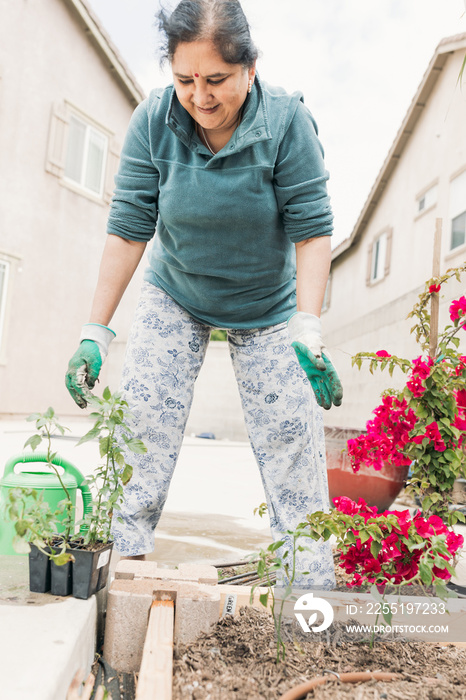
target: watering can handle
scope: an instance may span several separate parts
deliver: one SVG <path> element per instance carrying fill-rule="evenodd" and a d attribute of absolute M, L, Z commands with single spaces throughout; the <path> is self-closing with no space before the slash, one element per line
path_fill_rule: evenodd
<path fill-rule="evenodd" d="M 83 515 L 92 512 L 92 495 L 88 486 L 85 482 L 85 476 L 72 464 L 59 455 L 55 455 L 52 460 L 52 464 L 62 467 L 66 473 L 71 475 L 76 479 L 77 487 L 81 490 L 83 502 Z M 48 458 L 46 452 L 40 452 L 36 453 L 23 453 L 14 456 L 7 460 L 4 471 L 4 476 L 8 476 L 9 474 L 13 473 L 16 465 L 21 463 L 26 463 L 43 462 L 48 463 Z M 79 530 L 82 534 L 83 527 Z"/>

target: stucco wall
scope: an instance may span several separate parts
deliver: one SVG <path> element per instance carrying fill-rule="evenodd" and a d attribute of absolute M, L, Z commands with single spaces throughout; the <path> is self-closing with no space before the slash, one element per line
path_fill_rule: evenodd
<path fill-rule="evenodd" d="M 325 338 L 342 380 L 345 393 L 343 406 L 324 414 L 327 426 L 362 428 L 379 402 L 380 392 L 389 387 L 402 387 L 403 375 L 395 373 L 393 379 L 386 373 L 371 374 L 351 367 L 351 356 L 360 351 L 375 351 L 384 349 L 393 354 L 410 359 L 422 354 L 409 332 L 414 322 L 406 318 L 428 278 L 432 276 L 433 241 L 437 216 L 443 219 L 441 271 L 462 263 L 466 254 L 466 246 L 449 253 L 450 222 L 448 217 L 450 179 L 466 166 L 466 94 L 456 84 L 464 54 L 457 52 L 449 58 L 398 164 L 360 241 L 334 261 L 332 268 L 332 292 L 330 308 L 322 316 Z M 390 272 L 387 277 L 371 286 L 365 285 L 369 245 L 387 226 L 393 229 Z M 434 207 L 418 215 L 416 197 L 426 188 L 438 181 L 438 200 Z M 455 283 L 447 287 L 441 305 L 441 324 L 447 321 L 449 300 L 464 292 L 465 284 Z"/>
<path fill-rule="evenodd" d="M 0 414 L 22 414 L 44 409 L 51 404 L 61 414 L 79 414 L 64 387 L 63 378 L 69 358 L 77 347 L 81 324 L 87 322 L 102 249 L 106 239 L 107 204 L 95 201 L 64 186 L 58 178 L 45 170 L 52 106 L 54 102 L 68 101 L 113 134 L 117 144 L 121 145 L 133 108 L 128 97 L 113 77 L 73 14 L 62 0 L 0 0 L 1 17 L 0 30 L 0 175 L 2 183 L 0 210 L 0 252 L 17 256 L 17 266 L 11 283 L 7 324 L 6 352 L 0 364 Z M 142 269 L 134 279 L 112 324 L 121 340 L 125 340 L 140 284 Z M 102 383 L 107 382 L 104 369 Z"/>

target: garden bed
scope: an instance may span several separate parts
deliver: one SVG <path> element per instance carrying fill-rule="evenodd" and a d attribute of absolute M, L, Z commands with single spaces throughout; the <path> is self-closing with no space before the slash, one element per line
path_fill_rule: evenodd
<path fill-rule="evenodd" d="M 400 680 L 388 682 L 372 681 L 355 686 L 332 681 L 309 694 L 309 698 L 372 700 L 385 697 L 403 700 L 448 700 L 466 697 L 466 648 L 413 641 L 386 641 L 377 639 L 372 650 L 368 641 L 349 639 L 340 627 L 327 636 L 325 632 L 313 635 L 311 639 L 293 626 L 296 638 L 287 642 L 286 662 L 276 664 L 276 649 L 273 620 L 269 613 L 251 608 L 242 608 L 238 617 L 227 617 L 220 621 L 210 633 L 202 635 L 197 641 L 187 646 L 177 645 L 175 649 L 173 700 L 278 700 L 282 694 L 294 686 L 330 671 L 338 673 L 369 670 L 381 670 L 400 674 Z"/>

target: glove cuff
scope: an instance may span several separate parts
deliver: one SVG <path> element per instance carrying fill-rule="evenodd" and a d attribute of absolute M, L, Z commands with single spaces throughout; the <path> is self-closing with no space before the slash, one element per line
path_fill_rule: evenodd
<path fill-rule="evenodd" d="M 116 335 L 114 331 L 103 325 L 95 323 L 89 323 L 83 325 L 80 337 L 80 342 L 84 340 L 92 340 L 97 344 L 103 362 L 106 358 L 108 354 L 108 350 L 110 343 Z"/>
<path fill-rule="evenodd" d="M 294 342 L 299 342 L 303 335 L 313 334 L 321 336 L 321 321 L 319 317 L 305 312 L 296 312 L 290 316 L 287 323 L 289 335 L 293 343 Z"/>

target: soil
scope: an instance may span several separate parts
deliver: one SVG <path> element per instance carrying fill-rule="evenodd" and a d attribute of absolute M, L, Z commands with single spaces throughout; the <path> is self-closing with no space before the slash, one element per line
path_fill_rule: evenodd
<path fill-rule="evenodd" d="M 341 627 L 327 636 L 325 632 L 313 635 L 312 640 L 293 625 L 293 633 L 285 623 L 284 632 L 287 638 L 285 661 L 277 664 L 273 619 L 267 612 L 251 608 L 242 608 L 239 616 L 222 618 L 209 634 L 202 635 L 194 644 L 175 646 L 173 700 L 278 700 L 282 694 L 297 685 L 330 671 L 338 673 L 368 670 L 381 670 L 400 674 L 400 679 L 389 682 L 371 681 L 357 685 L 340 683 L 332 673 L 329 682 L 309 693 L 307 697 L 322 700 L 371 700 L 382 698 L 405 700 L 447 700 L 466 697 L 466 649 L 452 645 L 444 646 L 408 640 L 400 641 L 387 641 L 377 638 L 371 650 L 369 641 L 345 636 Z"/>

